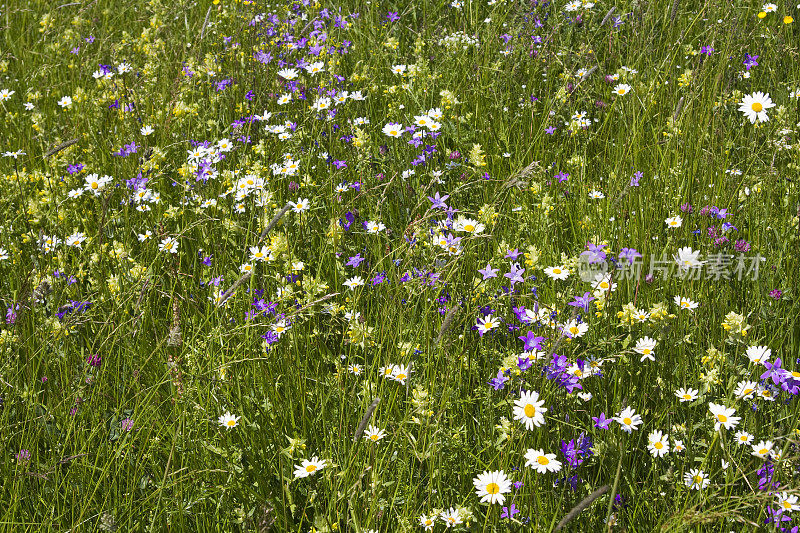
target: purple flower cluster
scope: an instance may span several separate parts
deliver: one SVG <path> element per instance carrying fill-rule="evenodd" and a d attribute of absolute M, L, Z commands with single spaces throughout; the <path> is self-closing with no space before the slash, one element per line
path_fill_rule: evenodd
<path fill-rule="evenodd" d="M 561 441 L 561 451 L 567 463 L 571 468 L 575 469 L 579 466 L 589 457 L 593 455 L 591 438 L 582 431 L 577 440 L 572 438 L 569 442 Z"/>
<path fill-rule="evenodd" d="M 572 393 L 576 389 L 581 390 L 584 388 L 580 384 L 577 376 L 567 371 L 570 364 L 567 357 L 562 355 L 552 354 L 552 359 L 550 363 L 544 370 L 546 379 L 552 380 L 561 387 L 567 390 L 568 393 Z M 581 367 L 581 361 L 577 362 Z"/>

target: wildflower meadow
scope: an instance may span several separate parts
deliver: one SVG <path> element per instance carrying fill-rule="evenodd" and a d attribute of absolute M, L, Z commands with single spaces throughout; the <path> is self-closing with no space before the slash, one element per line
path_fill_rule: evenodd
<path fill-rule="evenodd" d="M 800 6 L 795 2 L 668 0 L 300 0 L 288 1 L 208 0 L 6 1 L 0 15 L 0 531 L 232 531 L 316 533 L 566 531 L 800 531 Z"/>

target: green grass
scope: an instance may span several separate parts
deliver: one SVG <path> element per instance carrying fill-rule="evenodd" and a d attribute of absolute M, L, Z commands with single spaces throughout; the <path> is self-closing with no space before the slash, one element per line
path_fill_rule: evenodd
<path fill-rule="evenodd" d="M 15 92 L 0 102 L 0 151 L 24 153 L 0 158 L 0 303 L 10 313 L 0 323 L 0 519 L 3 531 L 421 531 L 420 517 L 458 508 L 469 531 L 551 531 L 585 496 L 607 484 L 610 488 L 564 527 L 573 531 L 764 531 L 779 492 L 797 493 L 798 409 L 788 374 L 774 401 L 738 398 L 734 391 L 741 380 L 759 381 L 765 365 L 748 361 L 747 347 L 767 346 L 785 369 L 800 371 L 800 247 L 799 35 L 799 9 L 784 2 L 762 19 L 760 2 L 603 2 L 568 13 L 567 2 L 423 2 L 347 1 L 326 4 L 218 2 L 9 3 L 0 10 L 0 88 Z M 732 271 L 746 243 L 747 262 L 760 255 L 758 275 L 717 279 L 676 277 L 673 256 L 684 246 L 700 251 L 704 260 L 733 253 Z M 598 291 L 587 312 L 568 303 L 594 288 L 576 274 L 587 243 L 604 246 L 615 291 Z M 385 123 L 410 124 L 433 108 L 441 111 L 439 135 L 417 146 L 382 133 Z M 570 364 L 602 359 L 602 375 L 584 378 L 571 394 L 545 371 L 555 352 Z M 193 143 L 226 139 L 234 145 L 204 182 L 186 160 Z M 558 325 L 581 315 L 587 334 L 570 340 L 548 324 L 522 323 L 513 308 L 556 311 Z M 480 503 L 472 479 L 497 469 L 515 482 L 502 505 Z M 544 424 L 529 431 L 512 413 L 521 389 L 536 391 L 547 409 Z M 774 443 L 772 489 L 757 472 L 766 462 L 734 437 L 741 430 Z M 485 226 L 479 235 L 436 226 L 448 218 L 427 199 L 438 192 L 456 212 Z M 753 124 L 737 109 L 744 95 L 770 93 L 769 121 Z M 273 260 L 259 262 L 223 306 L 216 303 L 241 275 L 253 246 L 269 245 Z M 527 331 L 545 337 L 542 358 L 523 371 L 517 365 Z M 562 470 L 541 475 L 524 463 L 529 448 L 556 454 Z M 630 405 L 644 420 L 630 435 L 616 422 L 601 430 L 591 417 L 614 417 Z M 632 247 L 645 259 L 641 276 L 625 280 L 617 255 Z M 736 408 L 737 428 L 715 431 L 709 402 Z M 300 72 L 293 84 L 276 73 L 301 58 L 325 63 L 320 74 Z M 344 90 L 365 95 L 317 113 L 318 92 Z M 585 434 L 592 450 L 572 469 L 560 448 Z M 648 452 L 648 435 L 657 430 L 669 435 L 670 452 L 659 459 Z M 285 204 L 310 199 L 310 210 L 286 213 L 262 241 L 261 233 Z M 315 455 L 328 464 L 310 477 L 296 478 L 296 466 Z M 237 179 L 263 180 L 263 192 L 236 199 Z M 106 186 L 71 197 L 92 173 L 113 178 Z M 692 468 L 708 474 L 709 487 L 692 491 L 683 480 Z M 412 365 L 405 383 L 380 376 L 383 367 Z M 386 431 L 377 443 L 354 435 L 361 422 Z M 65 241 L 78 231 L 86 237 L 80 246 L 43 246 L 47 235 Z M 651 258 L 663 258 L 674 272 L 647 280 Z M 471 328 L 489 312 L 502 323 L 484 336 Z M 653 362 L 633 349 L 643 336 L 657 340 Z M 128 179 L 147 178 L 150 196 L 138 203 Z M 264 337 L 283 318 L 292 326 L 270 345 Z M 550 280 L 544 269 L 560 265 L 573 271 L 566 280 Z M 674 392 L 681 387 L 699 389 L 698 399 L 681 404 Z M 436 243 L 450 234 L 462 237 L 457 254 Z M 506 276 L 515 261 L 526 273 L 512 288 Z M 300 164 L 296 174 L 274 172 L 287 158 Z M 454 34 L 477 39 L 461 47 L 442 40 Z M 699 303 L 694 311 L 677 309 L 676 295 Z M 506 370 L 508 381 L 498 391 L 487 382 Z M 217 423 L 226 412 L 241 418 L 231 429 Z M 158 250 L 167 237 L 177 240 L 177 254 Z M 287 49 L 287 37 L 309 40 L 297 51 Z M 366 220 L 386 224 L 376 235 L 364 230 Z M 512 520 L 500 516 L 512 500 L 519 512 Z M 477 272 L 489 263 L 499 272 L 487 280 Z M 703 206 L 727 209 L 727 219 L 715 218 Z M 352 290 L 342 284 L 356 275 L 366 283 Z M 683 225 L 671 230 L 663 221 L 678 214 Z M 285 124 L 286 140 L 264 129 Z M 583 129 L 572 118 L 583 111 L 590 123 Z M 625 309 L 651 313 L 639 323 Z M 621 82 L 631 87 L 625 96 L 612 93 Z M 366 260 L 358 266 L 346 265 L 357 253 Z M 746 54 L 759 56 L 747 70 Z"/>

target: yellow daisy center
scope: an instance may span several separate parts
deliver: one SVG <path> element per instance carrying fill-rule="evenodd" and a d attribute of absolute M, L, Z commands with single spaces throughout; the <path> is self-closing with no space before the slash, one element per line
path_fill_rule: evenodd
<path fill-rule="evenodd" d="M 699 475 L 697 475 L 693 477 L 694 482 L 697 484 L 701 484 L 703 480 L 703 477 Z"/>
<path fill-rule="evenodd" d="M 579 333 L 579 329 L 577 326 L 574 326 L 570 327 L 570 333 L 574 335 L 578 334 Z"/>
<path fill-rule="evenodd" d="M 724 423 L 728 421 L 727 416 L 723 415 L 724 414 L 720 414 L 718 415 L 717 416 L 718 420 L 720 423 Z"/>
<path fill-rule="evenodd" d="M 786 501 L 783 502 L 783 507 L 786 509 L 790 509 L 792 505 L 790 502 Z"/>
<path fill-rule="evenodd" d="M 464 226 L 465 231 L 469 232 L 473 232 L 475 230 L 475 226 L 471 224 L 468 224 Z"/>
<path fill-rule="evenodd" d="M 554 274 L 559 274 L 561 273 L 561 269 L 557 268 L 554 268 L 553 271 Z"/>
<path fill-rule="evenodd" d="M 546 465 L 549 464 L 550 460 L 546 457 L 542 455 L 543 456 L 539 456 L 537 459 L 538 464 L 542 465 Z"/>
<path fill-rule="evenodd" d="M 91 187 L 93 189 L 97 189 L 99 188 L 99 184 L 96 182 L 92 182 Z"/>
<path fill-rule="evenodd" d="M 236 421 L 232 419 L 227 421 L 227 425 L 230 427 L 232 427 L 236 426 Z"/>
<path fill-rule="evenodd" d="M 688 400 L 690 400 L 692 398 L 690 394 L 689 395 L 688 393 L 683 395 L 683 399 Z"/>
<path fill-rule="evenodd" d="M 766 455 L 768 453 L 768 449 L 764 448 L 761 448 L 758 453 L 761 455 Z"/>
<path fill-rule="evenodd" d="M 534 405 L 530 404 L 527 404 L 524 408 L 524 413 L 526 417 L 530 418 L 534 417 L 536 413 L 536 409 Z"/>
<path fill-rule="evenodd" d="M 757 113 L 762 111 L 763 110 L 763 106 L 762 104 L 758 102 L 754 102 L 751 106 L 752 110 Z"/>
<path fill-rule="evenodd" d="M 306 466 L 305 470 L 310 473 L 314 472 L 317 468 L 317 466 L 312 464 Z"/>
<path fill-rule="evenodd" d="M 623 419 L 623 423 L 626 425 L 631 425 L 632 421 L 632 419 L 627 417 Z"/>
<path fill-rule="evenodd" d="M 500 488 L 498 484 L 494 483 L 489 483 L 486 488 L 486 492 L 490 494 L 495 494 L 499 493 Z"/>
<path fill-rule="evenodd" d="M 660 450 L 664 447 L 663 443 L 659 441 L 654 444 L 654 447 L 659 450 Z"/>
<path fill-rule="evenodd" d="M 406 374 L 400 373 L 401 374 L 397 374 L 396 379 L 399 380 L 403 380 L 407 378 Z"/>

